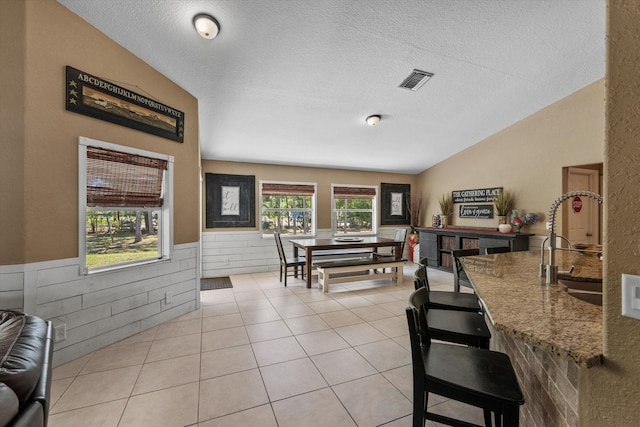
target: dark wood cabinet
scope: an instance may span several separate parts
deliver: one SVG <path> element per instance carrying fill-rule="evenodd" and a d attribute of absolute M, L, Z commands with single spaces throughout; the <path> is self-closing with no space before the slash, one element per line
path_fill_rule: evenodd
<path fill-rule="evenodd" d="M 486 248 L 495 247 L 507 247 L 512 251 L 529 251 L 529 237 L 533 234 L 515 233 L 503 233 L 490 229 L 452 228 L 416 228 L 419 233 L 420 253 L 420 260 L 426 259 L 429 267 L 452 271 L 453 266 L 452 251 L 458 249 L 469 249 L 478 248 L 483 255 Z"/>

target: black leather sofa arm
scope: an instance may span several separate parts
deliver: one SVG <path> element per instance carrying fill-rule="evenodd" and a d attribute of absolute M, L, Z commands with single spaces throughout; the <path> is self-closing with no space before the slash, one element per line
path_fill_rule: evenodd
<path fill-rule="evenodd" d="M 47 427 L 52 374 L 53 340 L 53 328 L 51 323 L 40 318 L 13 311 L 0 311 L 0 413 L 0 427 Z"/>

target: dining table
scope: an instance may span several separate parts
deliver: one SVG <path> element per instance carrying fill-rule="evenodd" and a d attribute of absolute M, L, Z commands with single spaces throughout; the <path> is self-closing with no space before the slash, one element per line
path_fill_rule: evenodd
<path fill-rule="evenodd" d="M 291 239 L 290 241 L 293 246 L 293 253 L 294 257 L 299 257 L 299 250 L 303 250 L 305 258 L 306 282 L 307 288 L 311 288 L 313 257 L 314 252 L 319 253 L 330 251 L 328 254 L 334 255 L 342 255 L 341 252 L 349 254 L 349 250 L 358 249 L 372 249 L 375 254 L 380 247 L 390 247 L 394 248 L 395 259 L 399 260 L 402 259 L 402 242 L 393 239 L 374 236 L 369 236 L 365 237 L 345 237 L 323 238 L 313 238 Z"/>

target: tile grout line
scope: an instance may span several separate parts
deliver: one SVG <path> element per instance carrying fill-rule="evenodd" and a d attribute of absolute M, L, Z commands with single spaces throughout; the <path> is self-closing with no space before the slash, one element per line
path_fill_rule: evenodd
<path fill-rule="evenodd" d="M 204 304 L 199 310 L 198 318 L 200 326 L 199 349 L 197 366 L 198 372 L 197 380 L 198 384 L 198 397 L 196 417 L 196 424 L 210 420 L 204 420 L 200 421 L 201 386 L 204 381 L 238 373 L 248 371 L 248 369 L 223 375 L 218 375 L 210 378 L 204 379 L 202 375 L 203 361 L 203 355 L 213 351 L 247 345 L 251 346 L 251 353 L 256 366 L 250 370 L 257 369 L 261 379 L 262 384 L 267 395 L 268 402 L 275 420 L 278 424 L 273 403 L 294 397 L 323 390 L 327 388 L 331 389 L 333 395 L 338 401 L 343 409 L 347 411 L 351 420 L 355 423 L 354 415 L 349 412 L 344 403 L 337 395 L 335 391 L 334 386 L 340 385 L 374 376 L 379 375 L 395 389 L 402 397 L 407 398 L 400 390 L 398 386 L 385 377 L 385 373 L 407 366 L 403 365 L 382 371 L 371 363 L 364 355 L 360 353 L 356 347 L 389 340 L 405 350 L 407 350 L 398 340 L 403 336 L 393 336 L 389 335 L 371 323 L 382 320 L 398 318 L 403 316 L 393 314 L 390 310 L 383 308 L 382 305 L 401 301 L 400 295 L 388 295 L 395 300 L 393 301 L 376 302 L 376 298 L 370 301 L 367 297 L 379 294 L 392 293 L 397 293 L 406 290 L 410 290 L 409 286 L 401 285 L 401 288 L 396 288 L 397 284 L 392 288 L 386 286 L 370 289 L 354 288 L 356 289 L 345 288 L 344 292 L 349 292 L 353 293 L 354 297 L 360 297 L 367 300 L 369 304 L 350 307 L 340 302 L 341 299 L 352 298 L 346 294 L 332 295 L 328 295 L 328 299 L 312 299 L 300 297 L 303 295 L 308 295 L 315 294 L 314 290 L 302 290 L 298 292 L 289 288 L 290 294 L 281 294 L 277 291 L 279 288 L 271 285 L 261 284 L 259 278 L 252 278 L 253 283 L 258 289 L 254 291 L 259 293 L 260 299 L 264 298 L 268 303 L 270 310 L 274 310 L 278 318 L 271 321 L 264 322 L 258 321 L 249 325 L 247 325 L 245 317 L 241 314 L 259 310 L 241 310 L 236 294 L 235 289 L 231 292 L 236 311 L 230 314 L 237 313 L 242 323 L 243 329 L 248 341 L 247 344 L 241 344 L 224 347 L 204 352 L 204 334 L 219 330 L 205 331 L 205 318 L 206 308 L 213 305 L 228 304 L 229 302 L 221 302 L 218 304 Z M 350 349 L 354 351 L 376 371 L 372 374 L 331 385 L 312 357 L 316 356 L 330 353 L 339 350 L 324 351 L 313 356 L 310 355 L 299 339 L 299 336 L 322 331 L 331 331 L 348 345 L 345 349 Z M 305 358 L 310 361 L 316 371 L 327 385 L 316 390 L 308 391 L 273 401 L 271 399 L 266 387 L 265 379 L 262 373 L 262 368 L 276 364 Z M 266 342 L 289 337 L 293 338 L 306 356 L 260 366 L 254 345 L 262 342 Z M 166 339 L 175 338 L 172 336 L 166 336 L 159 338 L 161 329 L 158 325 L 151 338 L 149 347 L 146 350 L 144 358 L 128 396 L 121 414 L 118 421 L 118 425 L 123 421 L 124 415 L 129 405 L 136 386 L 139 384 L 144 368 L 153 363 L 158 363 L 176 358 L 181 356 L 170 357 L 148 362 L 154 343 L 158 343 Z M 358 325 L 368 325 L 387 338 L 364 342 L 356 345 L 354 345 L 336 330 L 338 329 Z M 289 333 L 288 337 L 270 338 L 253 342 L 250 337 L 247 326 L 263 324 L 276 321 L 281 322 Z M 316 316 L 326 324 L 328 328 L 317 331 L 312 331 L 296 334 L 287 320 L 307 317 Z M 372 308 L 372 307 L 391 312 L 392 316 L 379 319 L 367 320 L 352 310 L 360 308 Z M 356 323 L 351 323 L 339 326 L 333 325 L 340 325 L 340 319 L 334 320 L 331 324 L 325 320 L 330 315 L 327 313 L 336 313 L 342 311 L 359 319 Z M 318 312 L 310 307 L 308 303 L 321 302 L 324 301 L 332 301 L 337 303 L 341 308 L 335 311 Z M 92 352 L 90 357 L 86 360 L 73 377 L 72 381 L 64 389 L 54 404 L 54 407 L 67 392 L 71 386 L 81 375 L 81 373 L 96 356 L 96 352 Z M 286 317 L 286 307 L 301 305 L 310 309 L 314 314 L 305 314 Z M 68 411 L 60 412 L 59 414 L 117 401 L 122 399 L 116 399 L 87 406 L 81 408 L 75 408 Z M 176 387 L 177 386 L 168 386 L 155 390 L 151 390 L 140 395 L 147 394 Z M 196 319 L 183 319 L 177 318 L 162 324 L 170 324 L 175 321 L 177 323 Z M 299 301 L 293 298 L 289 300 L 283 300 L 282 304 L 274 304 L 278 298 L 287 298 L 295 296 Z M 233 412 L 237 413 L 263 405 L 259 405 Z M 206 316 L 206 318 L 213 318 L 223 315 L 218 313 L 211 316 Z M 397 420 L 388 420 L 384 424 L 392 423 Z M 252 299 L 244 299 L 240 302 L 248 301 L 252 301 Z M 294 301 L 293 305 L 283 301 Z M 231 413 L 218 417 L 213 418 L 218 418 L 231 415 Z M 231 327 L 218 329 L 220 330 L 230 329 Z M 194 384 L 192 382 L 179 385 Z M 175 337 L 184 336 L 184 334 L 180 334 Z M 252 290 L 238 292 L 252 292 Z M 111 369 L 105 370 L 96 372 L 104 372 Z M 322 314 L 327 315 L 322 318 Z"/>

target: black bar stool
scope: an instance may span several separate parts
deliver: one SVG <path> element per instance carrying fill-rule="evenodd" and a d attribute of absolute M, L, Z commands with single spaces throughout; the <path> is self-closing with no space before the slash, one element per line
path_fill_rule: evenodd
<path fill-rule="evenodd" d="M 481 312 L 482 310 L 476 294 L 444 291 L 434 291 L 430 289 L 428 278 L 426 265 L 421 265 L 414 274 L 415 278 L 414 284 L 417 290 L 420 287 L 425 287 L 429 293 L 429 307 L 433 309 L 453 310 L 475 312 Z"/>
<path fill-rule="evenodd" d="M 430 335 L 433 339 L 475 347 L 489 349 L 491 334 L 483 316 L 478 310 L 474 311 L 464 311 L 448 309 L 430 309 L 425 315 L 428 317 Z M 414 284 L 417 289 L 424 290 L 420 295 L 424 298 L 424 303 L 431 307 L 430 300 L 430 293 L 427 287 L 420 286 L 418 280 L 414 280 Z"/>
<path fill-rule="evenodd" d="M 479 248 L 474 248 L 472 249 L 458 249 L 452 251 L 453 265 L 454 287 L 454 292 L 459 292 L 461 286 L 472 288 L 471 284 L 465 272 L 462 264 L 459 258 L 466 256 L 474 256 L 480 254 Z"/>
<path fill-rule="evenodd" d="M 432 393 L 483 409 L 486 427 L 492 426 L 491 413 L 494 415 L 496 426 L 515 427 L 519 426 L 519 406 L 524 404 L 524 398 L 509 358 L 506 354 L 483 349 L 433 342 L 428 317 L 427 291 L 425 287 L 412 292 L 406 312 L 408 323 L 413 365 L 413 427 L 423 427 L 426 420 L 458 427 L 481 426 L 438 414 L 428 412 L 428 394 Z"/>

